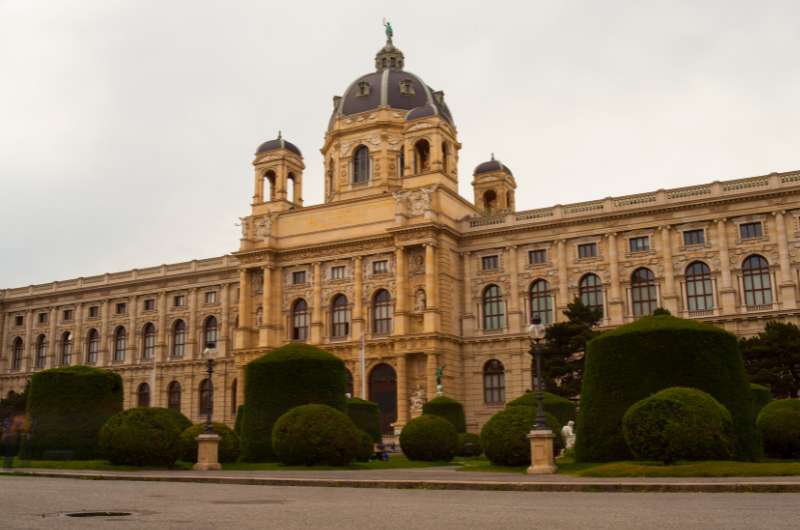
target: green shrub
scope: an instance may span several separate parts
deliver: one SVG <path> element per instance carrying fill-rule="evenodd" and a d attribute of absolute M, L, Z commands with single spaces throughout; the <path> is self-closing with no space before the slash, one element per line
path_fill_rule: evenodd
<path fill-rule="evenodd" d="M 374 454 L 374 443 L 373 438 L 370 434 L 360 430 L 359 436 L 360 436 L 357 454 L 356 453 L 355 460 L 359 462 L 368 462 Z"/>
<path fill-rule="evenodd" d="M 344 413 L 327 405 L 311 404 L 293 408 L 283 415 L 275 422 L 272 437 L 274 451 L 280 462 L 289 465 L 326 465 L 337 466 L 346 465 L 354 460 L 363 444 L 362 433 Z"/>
<path fill-rule="evenodd" d="M 647 317 L 604 333 L 588 343 L 579 417 L 577 423 L 576 456 L 579 461 L 595 462 L 630 459 L 632 455 L 625 442 L 622 430 L 622 418 L 631 405 L 665 388 L 676 386 L 695 388 L 708 393 L 728 409 L 731 414 L 736 435 L 736 459 L 754 459 L 761 455 L 760 441 L 753 422 L 751 397 L 736 339 L 732 334 L 711 325 L 664 315 Z"/>
<path fill-rule="evenodd" d="M 800 399 L 784 399 L 774 401 L 766 405 L 762 410 L 757 419 L 757 425 L 763 438 L 764 448 L 766 455 L 775 458 L 790 458 L 795 459 L 800 458 Z"/>
<path fill-rule="evenodd" d="M 242 426 L 244 420 L 245 410 L 245 405 L 239 405 L 236 412 L 234 427 L 234 431 L 239 437 L 241 436 Z"/>
<path fill-rule="evenodd" d="M 172 409 L 167 408 L 167 409 L 182 432 L 192 426 L 192 422 L 184 415 L 178 410 Z"/>
<path fill-rule="evenodd" d="M 544 410 L 554 416 L 560 424 L 565 425 L 568 421 L 576 419 L 577 413 L 577 408 L 576 404 L 568 399 L 558 395 L 547 392 L 543 392 L 543 402 Z M 506 404 L 506 406 L 524 406 L 537 407 L 535 396 L 535 392 L 528 392 Z"/>
<path fill-rule="evenodd" d="M 174 415 L 168 409 L 160 408 L 141 407 L 130 409 L 112 416 L 104 425 L 100 431 L 100 447 L 103 453 L 112 464 L 140 466 L 172 466 L 181 454 L 181 431 Z"/>
<path fill-rule="evenodd" d="M 510 466 L 517 466 L 530 465 L 531 459 L 531 450 L 530 441 L 527 437 L 535 421 L 536 411 L 535 407 L 519 406 L 513 406 L 496 413 L 483 427 L 480 437 L 485 456 L 495 465 Z M 553 415 L 545 412 L 547 426 L 554 433 L 554 454 L 558 455 L 563 446 L 563 442 L 560 433 L 561 427 Z"/>
<path fill-rule="evenodd" d="M 218 456 L 219 462 L 235 462 L 239 456 L 239 439 L 235 432 L 224 424 L 213 422 L 212 424 L 213 432 L 221 437 L 218 448 Z M 205 424 L 196 424 L 189 427 L 182 431 L 181 436 L 181 459 L 185 462 L 197 462 L 197 458 L 198 444 L 196 439 L 198 435 L 204 433 Z"/>
<path fill-rule="evenodd" d="M 382 438 L 380 419 L 380 411 L 377 404 L 373 402 L 353 397 L 347 400 L 347 414 L 356 426 L 361 430 L 369 434 L 374 443 L 381 442 Z"/>
<path fill-rule="evenodd" d="M 754 383 L 750 383 L 750 386 L 754 418 L 757 418 L 764 406 L 773 401 L 773 397 L 771 392 L 767 387 Z"/>
<path fill-rule="evenodd" d="M 344 412 L 346 408 L 346 369 L 342 361 L 333 355 L 316 347 L 300 343 L 290 343 L 250 362 L 245 369 L 245 400 L 247 408 L 241 425 L 241 459 L 245 461 L 261 461 L 274 459 L 275 455 L 271 441 L 273 427 L 277 419 L 293 407 L 308 404 L 324 404 Z"/>
<path fill-rule="evenodd" d="M 457 447 L 456 456 L 465 457 L 473 457 L 480 456 L 483 452 L 480 436 L 473 433 L 459 433 Z"/>
<path fill-rule="evenodd" d="M 47 450 L 70 451 L 75 459 L 88 459 L 98 456 L 98 432 L 107 420 L 123 409 L 123 388 L 121 376 L 111 371 L 83 366 L 72 366 L 41 371 L 32 375 L 27 403 L 27 412 L 32 421 L 33 427 L 30 448 L 32 457 L 39 458 Z"/>
<path fill-rule="evenodd" d="M 441 417 L 449 421 L 455 428 L 458 433 L 462 433 L 466 432 L 466 424 L 463 406 L 460 402 L 446 396 L 439 396 L 423 404 L 422 414 L 433 414 Z"/>
<path fill-rule="evenodd" d="M 628 447 L 638 460 L 654 460 L 670 463 L 680 460 L 729 460 L 734 454 L 734 441 L 732 419 L 728 410 L 707 393 L 691 388 L 673 387 L 661 391 L 632 405 L 623 417 L 623 432 Z"/>
<path fill-rule="evenodd" d="M 458 440 L 458 434 L 452 423 L 438 415 L 424 414 L 406 423 L 400 435 L 400 444 L 403 452 L 409 460 L 428 461 L 450 461 L 455 456 Z"/>

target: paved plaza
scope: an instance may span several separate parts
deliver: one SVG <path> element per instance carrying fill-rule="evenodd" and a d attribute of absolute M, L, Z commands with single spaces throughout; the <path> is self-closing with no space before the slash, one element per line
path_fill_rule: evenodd
<path fill-rule="evenodd" d="M 97 528 L 180 529 L 256 528 L 261 529 L 436 529 L 490 528 L 506 530 L 539 528 L 556 529 L 590 528 L 599 530 L 636 528 L 691 529 L 713 529 L 796 528 L 800 510 L 800 494 L 694 493 L 562 493 L 447 491 L 259 486 L 157 482 L 102 481 L 55 478 L 2 476 L 0 480 L 1 529 Z M 130 516 L 69 518 L 64 512 L 132 512 Z"/>

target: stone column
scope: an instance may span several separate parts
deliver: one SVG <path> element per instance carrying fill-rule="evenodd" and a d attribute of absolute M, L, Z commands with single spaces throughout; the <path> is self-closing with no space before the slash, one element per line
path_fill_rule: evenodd
<path fill-rule="evenodd" d="M 424 328 L 425 332 L 434 332 L 438 330 L 439 326 L 439 315 L 437 290 L 438 284 L 438 273 L 436 247 L 432 244 L 425 244 L 425 279 L 426 301 L 426 311 L 424 317 Z"/>
<path fill-rule="evenodd" d="M 724 314 L 731 314 L 736 312 L 736 290 L 732 283 L 727 240 L 727 231 L 726 218 L 716 219 L 717 225 L 718 249 L 719 253 L 721 286 L 719 294 L 721 302 L 721 312 Z"/>
<path fill-rule="evenodd" d="M 407 282 L 406 261 L 404 247 L 400 246 L 395 251 L 396 273 L 396 296 L 393 335 L 402 335 L 406 334 L 407 326 Z M 426 296 L 429 300 L 430 294 L 426 290 Z"/>
<path fill-rule="evenodd" d="M 112 341 L 109 318 L 110 316 L 110 301 L 107 299 L 102 302 L 102 308 L 100 336 L 100 350 L 98 356 L 98 365 L 103 366 L 107 366 L 111 364 L 111 357 L 112 359 L 111 349 L 109 345 Z"/>
<path fill-rule="evenodd" d="M 512 245 L 506 248 L 509 262 L 508 266 L 510 285 L 510 293 L 508 293 L 508 330 L 512 333 L 520 332 L 523 321 L 522 314 L 525 312 L 520 310 L 519 297 L 518 272 L 518 254 L 516 245 Z"/>
<path fill-rule="evenodd" d="M 470 252 L 467 251 L 462 254 L 464 271 L 463 290 L 463 308 L 462 327 L 464 336 L 472 336 L 474 329 L 475 316 L 473 312 L 474 308 L 472 293 L 471 276 L 471 262 L 472 258 Z"/>
<path fill-rule="evenodd" d="M 25 312 L 24 322 L 25 328 L 24 334 L 23 355 L 20 365 L 20 371 L 31 371 L 34 365 L 32 358 L 35 356 L 35 344 L 33 343 L 32 330 L 34 314 L 30 309 Z"/>
<path fill-rule="evenodd" d="M 776 228 L 776 236 L 778 245 L 779 263 L 780 268 L 779 279 L 779 288 L 781 296 L 781 307 L 785 309 L 792 308 L 796 308 L 797 304 L 795 284 L 793 278 L 788 245 L 786 226 L 785 211 L 774 212 Z"/>
<path fill-rule="evenodd" d="M 436 395 L 437 390 L 436 387 L 436 371 L 438 364 L 437 354 L 433 353 L 428 353 L 426 356 L 426 399 L 429 400 L 433 399 Z M 448 389 L 450 394 L 452 395 L 452 389 Z"/>
<path fill-rule="evenodd" d="M 313 270 L 312 298 L 311 317 L 311 323 L 310 344 L 320 344 L 322 341 L 323 332 L 322 311 L 322 299 L 321 288 L 322 282 L 321 271 L 321 267 L 320 263 L 313 263 Z M 359 274 L 357 270 L 354 274 Z"/>
<path fill-rule="evenodd" d="M 157 361 L 163 361 L 167 359 L 169 355 L 168 349 L 167 332 L 167 297 L 166 292 L 160 292 L 158 295 L 158 316 L 157 339 L 158 343 L 156 357 Z"/>
<path fill-rule="evenodd" d="M 131 364 L 138 361 L 138 347 L 140 334 L 136 327 L 136 313 L 137 309 L 136 305 L 137 301 L 137 297 L 133 295 L 129 297 L 128 306 L 128 337 L 127 352 L 125 362 L 127 364 Z"/>
<path fill-rule="evenodd" d="M 273 331 L 276 320 L 275 308 L 278 306 L 274 302 L 275 295 L 273 291 L 274 282 L 273 273 L 273 269 L 269 264 L 262 268 L 263 273 L 262 280 L 263 281 L 261 302 L 262 312 L 262 321 L 260 329 L 258 331 L 258 345 L 263 347 L 270 344 L 271 329 Z"/>
<path fill-rule="evenodd" d="M 610 289 L 607 303 L 609 310 L 609 314 L 604 316 L 609 319 L 609 323 L 613 325 L 619 325 L 623 323 L 624 313 L 624 302 L 621 295 L 621 290 L 619 274 L 617 233 L 609 233 L 607 236 L 610 283 Z"/>
<path fill-rule="evenodd" d="M 363 284 L 361 271 L 362 269 L 362 258 L 358 256 L 354 258 L 354 285 L 352 321 L 352 332 L 351 336 L 353 340 L 360 340 L 361 336 L 366 332 L 366 322 L 363 313 Z"/>
<path fill-rule="evenodd" d="M 235 347 L 241 349 L 249 346 L 249 336 L 252 325 L 251 302 L 251 289 L 249 269 L 240 269 L 239 274 L 239 325 L 236 334 Z"/>
<path fill-rule="evenodd" d="M 397 382 L 397 420 L 395 424 L 398 427 L 402 428 L 408 421 L 408 404 L 407 381 L 407 365 L 405 356 L 401 354 L 396 360 Z"/>
<path fill-rule="evenodd" d="M 672 260 L 672 248 L 671 227 L 668 225 L 660 227 L 662 242 L 662 253 L 664 276 L 664 287 L 662 293 L 661 305 L 666 309 L 670 311 L 673 315 L 677 315 L 679 310 L 679 297 L 676 293 L 675 287 L 674 270 Z"/>
<path fill-rule="evenodd" d="M 221 355 L 227 356 L 230 352 L 228 340 L 230 312 L 229 289 L 229 285 L 226 283 L 221 284 L 220 293 L 222 308 L 221 317 L 219 323 L 219 331 L 218 344 L 217 348 Z"/>
<path fill-rule="evenodd" d="M 73 364 L 82 364 L 85 359 L 84 350 L 85 340 L 84 342 L 83 321 L 83 313 L 84 307 L 82 303 L 78 303 L 75 305 L 74 318 L 75 325 L 73 333 Z M 2 340 L 2 320 L 0 317 L 0 340 Z"/>
<path fill-rule="evenodd" d="M 571 302 L 569 298 L 567 259 L 567 248 L 566 241 L 562 239 L 557 241 L 557 252 L 559 284 L 559 295 L 556 306 L 556 314 L 554 320 L 557 322 L 565 321 L 566 317 L 562 312 L 567 308 L 567 304 Z"/>
<path fill-rule="evenodd" d="M 56 325 L 58 314 L 56 307 L 51 307 L 49 312 L 48 331 L 48 359 L 45 363 L 45 368 L 51 368 L 60 366 L 60 362 L 58 349 L 59 341 L 56 336 Z"/>
<path fill-rule="evenodd" d="M 255 175 L 255 186 L 254 203 L 259 203 L 264 201 L 264 178 L 261 174 L 260 170 L 256 170 Z"/>

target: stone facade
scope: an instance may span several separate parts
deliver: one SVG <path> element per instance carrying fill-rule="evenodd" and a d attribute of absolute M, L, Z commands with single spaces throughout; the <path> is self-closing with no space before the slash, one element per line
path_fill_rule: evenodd
<path fill-rule="evenodd" d="M 261 145 L 254 160 L 254 192 L 249 215 L 243 217 L 239 249 L 228 256 L 0 291 L 0 394 L 21 390 L 33 371 L 70 363 L 90 363 L 119 371 L 125 383 L 125 406 L 136 406 L 143 382 L 151 386 L 149 404 L 167 407 L 171 382 L 180 384 L 180 409 L 195 421 L 200 421 L 200 387 L 205 375 L 204 344 L 214 338 L 217 352 L 214 413 L 219 420 L 232 423 L 244 392 L 243 366 L 252 359 L 293 339 L 317 344 L 343 358 L 352 375 L 354 394 L 379 401 L 389 422 L 400 428 L 436 393 L 436 368 L 443 367 L 444 393 L 465 402 L 469 430 L 475 431 L 507 401 L 532 387 L 526 328 L 534 312 L 551 321 L 561 320 L 565 305 L 579 295 L 603 309 L 602 327 L 618 326 L 662 306 L 679 316 L 713 322 L 741 336 L 757 333 L 770 318 L 797 322 L 798 259 L 800 255 L 800 172 L 781 173 L 519 212 L 515 211 L 516 182 L 509 168 L 494 159 L 477 167 L 473 176 L 474 204 L 457 194 L 459 141 L 443 95 L 382 60 L 403 55 L 389 43 L 376 57 L 377 73 L 362 77 L 336 99 L 322 149 L 325 162 L 325 203 L 304 207 L 302 197 L 303 160 L 299 149 L 280 138 Z M 428 100 L 413 108 L 403 100 L 422 93 Z M 365 370 L 359 368 L 363 337 Z"/>

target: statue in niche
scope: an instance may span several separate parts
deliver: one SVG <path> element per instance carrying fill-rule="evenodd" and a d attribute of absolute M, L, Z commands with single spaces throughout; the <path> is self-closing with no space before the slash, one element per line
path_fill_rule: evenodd
<path fill-rule="evenodd" d="M 255 320 L 255 324 L 257 327 L 262 325 L 263 319 L 263 311 L 262 307 L 258 307 L 256 311 Z"/>
<path fill-rule="evenodd" d="M 416 291 L 415 296 L 415 312 L 424 312 L 426 309 L 426 295 L 424 289 L 421 288 Z"/>
<path fill-rule="evenodd" d="M 443 382 L 442 384 L 444 368 L 446 368 L 446 364 L 436 368 L 435 371 L 436 384 L 437 396 L 443 396 Z"/>
<path fill-rule="evenodd" d="M 411 394 L 409 399 L 410 403 L 410 410 L 413 416 L 415 417 L 422 414 L 423 407 L 426 401 L 426 394 L 425 390 L 422 386 L 418 384 L 415 389 Z"/>

